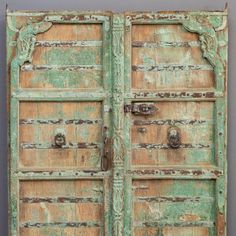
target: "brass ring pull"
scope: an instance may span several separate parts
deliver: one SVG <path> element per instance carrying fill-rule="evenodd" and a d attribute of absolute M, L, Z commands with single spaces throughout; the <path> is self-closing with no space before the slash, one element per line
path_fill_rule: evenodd
<path fill-rule="evenodd" d="M 63 130 L 57 130 L 56 134 L 55 135 L 54 140 L 56 147 L 62 148 L 61 147 L 66 144 L 66 140 L 65 133 Z"/>
<path fill-rule="evenodd" d="M 181 144 L 181 138 L 180 129 L 177 127 L 173 126 L 169 128 L 168 131 L 167 137 L 168 141 L 168 145 L 172 148 L 179 148 Z"/>

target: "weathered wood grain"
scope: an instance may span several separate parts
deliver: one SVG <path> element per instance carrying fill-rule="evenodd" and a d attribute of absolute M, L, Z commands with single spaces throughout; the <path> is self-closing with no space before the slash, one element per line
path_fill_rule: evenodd
<path fill-rule="evenodd" d="M 174 25 L 151 25 L 133 25 L 132 28 L 132 69 L 132 89 L 148 90 L 173 89 L 196 88 L 206 88 L 211 89 L 215 86 L 213 69 L 202 55 L 198 35 L 188 32 L 183 26 L 178 24 Z"/>
<path fill-rule="evenodd" d="M 172 232 L 169 227 L 172 226 L 173 232 L 175 232 L 175 228 L 180 226 L 185 227 L 186 225 L 191 232 L 197 231 L 198 227 L 206 227 L 205 229 L 214 227 L 214 217 L 215 213 L 214 202 L 214 191 L 215 187 L 213 181 L 180 180 L 135 180 L 133 183 L 134 198 L 133 206 L 134 210 L 133 215 L 135 230 L 140 231 L 141 228 L 157 227 L 153 232 L 158 232 L 168 233 Z M 150 229 L 151 233 L 154 229 Z"/>
<path fill-rule="evenodd" d="M 166 165 L 201 166 L 206 165 L 210 166 L 216 164 L 216 158 L 214 155 L 214 128 L 213 119 L 215 107 L 213 103 L 209 102 L 158 102 L 153 104 L 158 110 L 155 115 L 145 116 L 132 115 L 131 137 L 132 143 L 132 165 L 139 168 L 143 166 L 150 167 L 154 165 L 158 166 L 162 165 Z M 167 138 L 168 130 L 172 126 L 176 126 L 180 128 L 181 144 L 178 149 L 173 149 L 169 147 Z"/>
<path fill-rule="evenodd" d="M 45 231 L 49 233 L 59 229 L 75 228 L 75 230 L 79 230 L 82 226 L 83 233 L 88 233 L 92 230 L 98 231 L 98 228 L 102 227 L 102 217 L 103 213 L 102 209 L 103 203 L 102 199 L 103 195 L 102 181 L 86 180 L 66 181 L 57 180 L 59 181 L 45 180 L 39 181 L 20 181 L 20 214 L 19 216 L 21 232 L 26 232 L 30 235 L 34 235 L 36 228 L 40 236 L 41 231 L 45 233 Z"/>
<path fill-rule="evenodd" d="M 102 122 L 101 104 L 94 102 L 64 102 L 60 103 L 54 102 L 20 102 L 20 117 L 19 126 L 20 138 L 19 142 L 20 150 L 20 160 L 19 164 L 21 168 L 41 168 L 43 167 L 49 169 L 67 168 L 69 167 L 75 169 L 100 169 L 100 160 L 102 137 L 101 138 Z M 65 133 L 66 141 L 62 148 L 58 148 L 55 144 L 54 138 L 58 129 L 62 129 Z"/>
<path fill-rule="evenodd" d="M 54 24 L 49 31 L 36 37 L 37 40 L 35 49 L 33 55 L 32 66 L 22 67 L 22 71 L 20 73 L 20 86 L 23 88 L 47 88 L 51 89 L 66 88 L 76 88 L 80 89 L 87 88 L 97 88 L 102 87 L 102 75 L 101 71 L 103 62 L 102 61 L 102 24 L 88 24 L 86 25 Z M 66 34 L 62 34 L 61 32 L 67 32 Z"/>
<path fill-rule="evenodd" d="M 9 232 L 10 236 L 34 236 L 109 235 L 120 236 L 124 235 L 151 236 L 157 235 L 168 236 L 226 236 L 226 173 L 227 73 L 227 12 L 160 12 L 154 13 L 130 12 L 115 14 L 108 12 L 55 12 L 7 11 L 7 43 L 8 47 L 7 62 L 9 86 L 10 114 L 10 194 L 9 207 L 11 228 Z M 137 102 L 147 104 L 152 102 L 158 111 L 151 115 L 143 115 L 132 113 L 131 105 Z M 180 133 L 180 143 L 178 147 L 173 147 L 170 142 L 169 128 L 174 128 Z M 61 131 L 61 140 L 55 143 L 54 137 Z"/>

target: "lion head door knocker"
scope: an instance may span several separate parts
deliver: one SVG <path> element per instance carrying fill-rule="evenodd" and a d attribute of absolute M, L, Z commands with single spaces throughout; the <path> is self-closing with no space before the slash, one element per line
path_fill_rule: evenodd
<path fill-rule="evenodd" d="M 169 128 L 168 131 L 167 137 L 168 141 L 168 145 L 172 148 L 179 148 L 181 144 L 181 133 L 179 128 L 175 126 L 173 126 Z"/>
<path fill-rule="evenodd" d="M 55 146 L 59 148 L 60 148 L 64 145 L 66 145 L 66 136 L 65 131 L 61 129 L 57 129 L 55 133 L 54 140 Z"/>

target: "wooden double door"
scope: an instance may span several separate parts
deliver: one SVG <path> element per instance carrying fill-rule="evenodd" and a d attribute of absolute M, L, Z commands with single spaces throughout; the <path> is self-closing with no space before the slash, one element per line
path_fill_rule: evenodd
<path fill-rule="evenodd" d="M 227 51 L 227 12 L 173 12 L 113 14 L 109 12 L 37 12 L 7 11 L 7 55 L 10 111 L 9 196 L 10 229 L 9 236 L 77 236 L 81 235 L 96 236 L 145 236 L 226 236 L 225 226 L 226 218 L 226 107 Z"/>

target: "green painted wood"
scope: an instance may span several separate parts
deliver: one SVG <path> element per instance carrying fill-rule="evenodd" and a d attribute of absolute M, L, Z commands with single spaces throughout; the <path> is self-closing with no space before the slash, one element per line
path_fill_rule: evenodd
<path fill-rule="evenodd" d="M 45 12 L 7 11 L 7 53 L 10 112 L 9 138 L 10 143 L 9 188 L 10 236 L 28 235 L 21 230 L 39 230 L 40 236 L 52 233 L 52 228 L 56 227 L 55 235 L 59 235 L 58 228 L 63 230 L 60 235 L 70 235 L 71 228 L 85 230 L 95 228 L 101 229 L 85 234 L 92 235 L 136 236 L 149 235 L 194 235 L 226 236 L 227 161 L 226 157 L 227 133 L 227 11 L 217 12 L 159 12 L 142 13 L 130 12 L 115 14 L 108 12 Z M 71 196 L 64 199 L 65 203 L 72 204 L 94 203 L 103 204 L 101 220 L 67 220 L 41 222 L 38 217 L 22 223 L 20 217 L 21 205 L 42 202 L 49 204 L 59 204 L 62 196 L 31 196 L 21 197 L 23 182 L 40 181 L 76 181 L 83 184 L 90 179 L 95 192 L 100 194 L 99 200 L 93 196 Z M 49 135 L 44 141 L 40 140 L 43 128 L 52 126 L 70 130 L 83 141 L 69 143 L 63 146 L 67 151 L 78 149 L 89 150 L 96 149 L 100 151 L 92 158 L 97 161 L 90 164 L 96 169 L 46 167 L 21 169 L 19 160 L 23 150 L 36 150 L 37 156 L 44 149 L 55 150 L 56 146 L 51 144 Z M 52 113 L 32 118 L 31 116 L 21 118 L 21 106 L 24 102 L 32 104 L 52 102 L 58 104 L 71 103 L 100 104 L 100 117 L 89 117 L 92 110 L 77 110 L 69 109 L 72 115 L 65 115 L 59 108 Z M 57 25 L 62 26 L 83 25 L 101 25 L 102 39 L 97 40 L 77 39 L 62 40 L 54 39 L 46 40 L 38 39 L 39 35 L 47 34 Z M 131 105 L 137 102 L 154 102 L 160 109 L 155 116 L 137 116 L 129 112 L 124 112 L 124 105 Z M 171 126 L 177 126 L 181 131 L 183 142 L 178 149 L 172 149 L 167 142 L 167 128 Z M 27 126 L 36 131 L 33 137 L 21 142 L 22 126 L 27 130 Z M 100 127 L 99 139 L 94 138 L 96 127 Z M 101 167 L 105 160 L 108 164 L 108 169 L 103 171 Z M 141 36 L 136 30 L 136 26 L 143 27 Z M 94 128 L 89 140 L 88 130 Z M 147 40 L 154 28 L 154 35 Z M 178 60 L 180 54 L 185 60 Z M 182 82 L 178 87 L 178 80 Z M 67 206 L 66 212 L 70 212 Z"/>
<path fill-rule="evenodd" d="M 123 46 L 124 38 L 124 19 L 122 14 L 118 15 L 113 15 L 113 30 L 112 34 L 113 38 L 113 48 L 112 52 L 113 58 L 113 108 L 113 127 L 114 125 L 113 133 L 113 219 L 113 236 L 120 236 L 124 234 L 124 219 L 123 221 L 124 213 L 124 199 L 123 201 L 124 193 L 124 152 L 125 150 L 123 137 L 124 115 L 124 102 L 123 98 L 124 94 L 124 70 L 123 72 L 124 64 L 124 44 Z"/>

